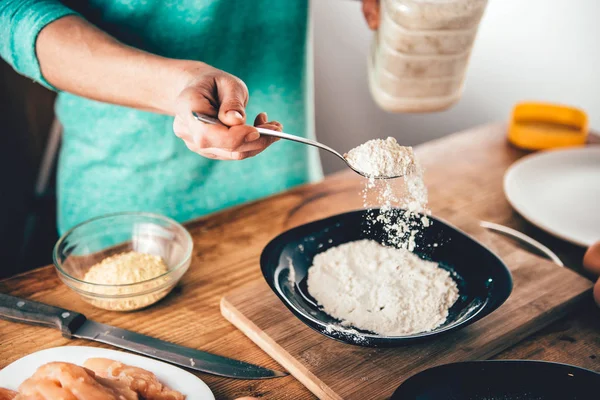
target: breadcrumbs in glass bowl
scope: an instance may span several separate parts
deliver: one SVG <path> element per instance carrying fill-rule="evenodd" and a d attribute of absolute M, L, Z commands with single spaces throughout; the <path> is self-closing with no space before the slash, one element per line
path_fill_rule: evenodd
<path fill-rule="evenodd" d="M 171 219 L 157 214 L 132 212 L 111 214 L 91 219 L 72 228 L 61 237 L 55 246 L 53 254 L 54 262 L 59 278 L 71 289 L 80 295 L 83 300 L 99 308 L 114 311 L 132 311 L 150 306 L 165 297 L 175 286 L 188 269 L 191 262 L 193 243 L 190 235 L 184 227 Z"/>

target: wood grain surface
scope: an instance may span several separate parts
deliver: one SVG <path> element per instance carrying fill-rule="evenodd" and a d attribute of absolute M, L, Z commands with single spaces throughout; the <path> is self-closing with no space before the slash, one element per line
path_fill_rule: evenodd
<path fill-rule="evenodd" d="M 258 263 L 260 253 L 267 242 L 286 229 L 303 223 L 360 207 L 361 179 L 350 171 L 328 177 L 324 182 L 298 188 L 264 200 L 235 208 L 191 222 L 187 226 L 194 239 L 194 253 L 191 267 L 176 290 L 159 303 L 147 309 L 130 313 L 110 312 L 94 308 L 83 301 L 60 282 L 51 266 L 0 281 L 0 292 L 29 298 L 81 312 L 96 321 L 136 331 L 180 344 L 274 368 L 280 367 L 257 346 L 220 315 L 219 302 L 223 294 L 250 282 L 262 279 Z M 494 124 L 455 134 L 419 147 L 416 151 L 427 169 L 425 178 L 430 192 L 430 204 L 435 215 L 448 215 L 458 212 L 514 227 L 536 238 L 560 255 L 569 267 L 580 271 L 583 249 L 551 237 L 528 224 L 513 212 L 505 200 L 502 190 L 502 177 L 506 167 L 525 153 L 506 145 L 504 126 Z M 572 311 L 569 316 L 499 354 L 498 358 L 538 359 L 565 362 L 600 371 L 600 311 L 594 306 L 590 295 L 578 311 Z M 219 399 L 231 399 L 250 395 L 270 399 L 311 399 L 315 397 L 293 376 L 265 381 L 234 380 L 199 374 Z M 63 345 L 100 345 L 80 340 L 69 341 L 53 330 L 0 321 L 0 367 L 36 350 Z"/>
<path fill-rule="evenodd" d="M 424 342 L 390 349 L 358 348 L 331 340 L 307 327 L 288 310 L 263 280 L 235 289 L 221 300 L 221 311 L 224 316 L 297 378 L 319 398 L 331 400 L 352 399 L 387 399 L 403 381 L 422 370 L 446 363 L 489 358 L 560 318 L 587 299 L 593 283 L 575 272 L 533 255 L 487 232 L 465 214 L 453 214 L 445 219 L 492 249 L 507 264 L 513 276 L 514 288 L 510 297 L 504 305 L 477 323 L 458 332 L 433 338 Z"/>

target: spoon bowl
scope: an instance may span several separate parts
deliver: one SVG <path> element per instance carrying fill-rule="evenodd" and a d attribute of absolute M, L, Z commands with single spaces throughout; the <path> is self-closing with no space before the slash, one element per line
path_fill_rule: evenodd
<path fill-rule="evenodd" d="M 351 169 L 358 174 L 367 178 L 380 179 L 394 179 L 402 176 L 403 175 L 393 176 L 372 176 L 356 168 L 348 161 L 344 155 L 332 148 L 326 145 L 316 141 L 298 136 L 273 130 L 256 127 L 257 131 L 262 135 L 284 139 L 312 146 L 330 152 L 343 161 Z M 196 120 L 207 124 L 216 125 L 224 125 L 217 119 L 204 114 L 198 113 L 193 111 L 192 114 Z"/>

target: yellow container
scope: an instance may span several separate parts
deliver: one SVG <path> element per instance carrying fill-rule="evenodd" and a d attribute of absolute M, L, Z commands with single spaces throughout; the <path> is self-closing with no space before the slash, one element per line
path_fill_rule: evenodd
<path fill-rule="evenodd" d="M 508 140 L 515 146 L 529 150 L 538 150 L 581 145 L 586 143 L 588 132 L 588 117 L 583 110 L 573 107 L 546 103 L 524 102 L 516 105 L 513 110 L 508 131 Z"/>

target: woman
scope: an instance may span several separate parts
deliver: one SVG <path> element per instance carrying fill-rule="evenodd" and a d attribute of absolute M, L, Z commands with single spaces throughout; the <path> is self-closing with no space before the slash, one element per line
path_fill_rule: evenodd
<path fill-rule="evenodd" d="M 281 130 L 280 122 L 268 122 L 266 109 L 291 132 L 313 137 L 312 86 L 308 13 L 308 0 L 103 0 L 72 1 L 71 7 L 57 0 L 1 0 L 0 5 L 0 55 L 19 72 L 60 93 L 56 105 L 56 115 L 62 124 L 64 133 L 58 168 L 58 226 L 61 233 L 78 223 L 95 216 L 116 211 L 144 211 L 161 213 L 182 221 L 318 179 L 321 174 L 317 153 L 306 147 L 283 141 L 260 157 L 252 158 L 267 148 L 274 140 L 259 135 L 254 126 Z M 378 0 L 363 0 L 363 8 L 371 27 L 375 27 L 378 19 Z M 192 118 L 191 111 L 217 116 L 226 127 L 201 124 Z"/>

